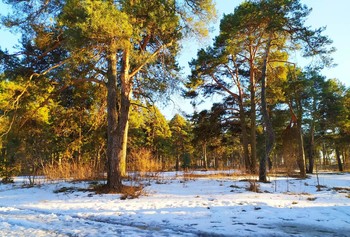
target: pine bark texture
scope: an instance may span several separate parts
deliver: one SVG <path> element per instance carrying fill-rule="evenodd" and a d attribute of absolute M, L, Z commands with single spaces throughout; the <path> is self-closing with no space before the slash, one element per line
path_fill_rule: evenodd
<path fill-rule="evenodd" d="M 116 52 L 110 52 L 108 58 L 108 64 L 107 79 L 108 77 L 107 86 L 107 144 L 107 148 L 108 170 L 107 185 L 109 189 L 118 190 L 120 189 L 122 184 L 119 167 L 119 162 L 117 152 L 117 90 L 117 70 L 116 72 L 117 59 Z"/>
<path fill-rule="evenodd" d="M 270 37 L 267 44 L 263 63 L 261 81 L 262 86 L 261 91 L 261 111 L 263 119 L 264 126 L 265 148 L 260 160 L 259 173 L 259 181 L 262 182 L 267 182 L 267 162 L 270 156 L 274 146 L 275 138 L 274 131 L 272 125 L 271 119 L 268 113 L 267 106 L 266 96 L 267 74 L 267 65 L 269 57 L 269 53 L 271 45 L 271 37 Z"/>
<path fill-rule="evenodd" d="M 129 75 L 129 71 L 130 67 L 129 60 L 130 55 L 128 50 L 125 50 L 122 61 L 121 84 L 121 99 L 119 115 L 118 119 L 117 132 L 117 154 L 119 163 L 118 168 L 121 176 L 124 177 L 126 176 L 126 164 L 127 144 L 128 134 L 129 120 L 131 101 L 132 87 L 132 83 L 131 79 Z"/>

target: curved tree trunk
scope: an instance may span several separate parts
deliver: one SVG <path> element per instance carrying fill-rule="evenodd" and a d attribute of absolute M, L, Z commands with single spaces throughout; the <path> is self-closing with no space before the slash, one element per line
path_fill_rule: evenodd
<path fill-rule="evenodd" d="M 117 132 L 117 155 L 118 155 L 120 175 L 123 177 L 126 176 L 126 165 L 127 143 L 128 138 L 129 118 L 131 101 L 132 87 L 132 82 L 129 76 L 129 71 L 130 67 L 129 62 L 129 51 L 125 50 L 123 55 L 122 70 L 120 78 L 121 78 L 121 99 L 119 115 L 118 119 Z"/>
<path fill-rule="evenodd" d="M 126 175 L 126 160 L 127 148 L 128 130 L 129 124 L 128 120 L 129 120 L 130 105 L 130 101 L 128 93 L 122 92 L 121 99 L 121 103 L 118 120 L 117 133 L 117 155 L 118 155 L 120 175 L 123 177 L 127 176 Z"/>

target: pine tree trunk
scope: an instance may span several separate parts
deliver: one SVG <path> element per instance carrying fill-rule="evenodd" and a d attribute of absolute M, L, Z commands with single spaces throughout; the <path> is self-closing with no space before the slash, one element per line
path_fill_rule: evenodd
<path fill-rule="evenodd" d="M 208 169 L 208 165 L 207 152 L 207 144 L 206 140 L 203 144 L 203 151 L 204 161 L 204 165 L 206 170 Z"/>
<path fill-rule="evenodd" d="M 179 171 L 180 167 L 180 155 L 179 153 L 176 157 L 176 161 L 175 170 L 178 171 Z"/>
<path fill-rule="evenodd" d="M 301 121 L 298 121 L 297 125 L 298 127 L 298 160 L 297 160 L 300 172 L 300 176 L 301 178 L 305 178 L 306 177 L 306 173 L 305 156 L 303 141 L 303 138 L 301 125 Z"/>
<path fill-rule="evenodd" d="M 119 162 L 119 170 L 122 177 L 126 176 L 126 165 L 127 143 L 128 138 L 129 118 L 131 101 L 132 87 L 132 82 L 130 77 L 129 79 L 129 71 L 130 67 L 129 62 L 129 51 L 125 50 L 123 55 L 122 70 L 120 78 L 121 78 L 121 99 L 120 108 L 117 127 L 117 154 Z"/>
<path fill-rule="evenodd" d="M 336 145 L 335 148 L 336 155 L 338 166 L 339 171 L 342 172 L 343 172 L 343 167 L 340 155 L 339 147 Z"/>
<path fill-rule="evenodd" d="M 119 166 L 119 161 L 117 153 L 117 91 L 117 73 L 116 69 L 117 61 L 116 52 L 110 52 L 110 55 L 108 56 L 107 87 L 107 137 L 107 156 L 108 164 L 107 181 L 107 185 L 109 189 L 116 190 L 120 190 L 122 183 L 120 171 Z"/>
<path fill-rule="evenodd" d="M 126 163 L 127 145 L 128 133 L 129 123 L 130 103 L 129 95 L 126 93 L 122 92 L 121 97 L 121 102 L 118 120 L 117 133 L 117 153 L 119 162 L 119 166 L 120 174 L 123 177 L 127 176 L 126 175 Z"/>
<path fill-rule="evenodd" d="M 304 147 L 303 137 L 302 128 L 302 117 L 303 111 L 300 99 L 297 100 L 298 112 L 298 118 L 297 122 L 298 134 L 298 160 L 297 160 L 300 172 L 300 177 L 305 179 L 306 175 L 305 154 Z"/>
<path fill-rule="evenodd" d="M 315 145 L 314 136 L 315 126 L 314 117 L 311 123 L 310 132 L 310 137 L 309 152 L 308 156 L 309 164 L 307 172 L 310 174 L 313 174 L 315 150 Z"/>
<path fill-rule="evenodd" d="M 309 158 L 308 156 L 309 162 L 308 173 L 312 174 L 313 172 L 315 160 L 315 128 L 316 110 L 316 99 L 314 95 L 313 99 L 312 110 L 312 118 L 310 130 L 310 137 L 309 154 Z M 314 83 L 314 87 L 316 87 L 315 81 Z"/>
<path fill-rule="evenodd" d="M 242 136 L 243 152 L 243 156 L 245 164 L 246 171 L 250 173 L 253 172 L 251 164 L 249 157 L 248 138 L 247 126 L 246 121 L 244 109 L 242 99 L 242 95 L 240 95 L 239 108 L 240 116 L 240 120 L 242 132 Z"/>
<path fill-rule="evenodd" d="M 250 100 L 251 106 L 250 104 L 251 110 L 250 114 L 251 113 L 250 117 L 251 121 L 251 131 L 250 136 L 251 152 L 250 165 L 250 169 L 251 173 L 256 173 L 256 164 L 257 160 L 256 147 L 256 114 L 255 89 L 255 76 L 254 69 L 253 65 L 251 65 L 250 70 Z M 253 59 L 250 60 L 253 61 Z"/>
<path fill-rule="evenodd" d="M 271 120 L 267 110 L 266 93 L 266 87 L 267 83 L 266 81 L 267 65 L 269 57 L 269 53 L 271 44 L 271 37 L 270 37 L 267 44 L 265 53 L 265 57 L 263 63 L 261 81 L 262 85 L 261 92 L 261 110 L 263 121 L 264 126 L 265 146 L 265 150 L 262 155 L 260 160 L 259 173 L 259 181 L 262 182 L 267 182 L 267 162 L 270 156 L 273 149 L 274 145 L 275 138 Z"/>
<path fill-rule="evenodd" d="M 342 157 L 343 155 L 343 168 L 345 171 L 348 167 L 347 166 L 348 155 L 347 157 L 347 151 L 348 149 L 347 148 L 343 148 Z"/>

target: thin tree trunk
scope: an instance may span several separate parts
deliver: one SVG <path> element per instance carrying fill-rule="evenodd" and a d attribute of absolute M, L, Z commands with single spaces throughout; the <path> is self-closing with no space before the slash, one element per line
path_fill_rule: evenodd
<path fill-rule="evenodd" d="M 342 157 L 343 155 L 343 168 L 345 171 L 348 167 L 347 166 L 347 148 L 343 148 Z"/>
<path fill-rule="evenodd" d="M 251 121 L 250 142 L 251 149 L 250 166 L 250 170 L 252 173 L 256 173 L 256 164 L 257 160 L 256 147 L 256 116 L 255 87 L 255 74 L 253 64 L 253 60 L 251 57 L 250 76 L 250 101 L 251 113 L 250 117 Z"/>
<path fill-rule="evenodd" d="M 179 153 L 176 157 L 176 161 L 175 170 L 178 171 L 179 171 L 180 165 L 180 155 Z"/>
<path fill-rule="evenodd" d="M 266 81 L 267 65 L 269 57 L 269 53 L 271 44 L 271 37 L 269 37 L 268 42 L 266 48 L 265 57 L 263 63 L 261 79 L 262 86 L 261 91 L 261 111 L 263 119 L 264 126 L 265 144 L 265 150 L 262 155 L 260 160 L 259 173 L 259 181 L 263 182 L 267 182 L 267 162 L 273 149 L 274 145 L 275 138 L 271 120 L 267 110 L 266 93 L 266 86 L 267 82 Z"/>
<path fill-rule="evenodd" d="M 317 106 L 316 103 L 316 95 L 313 96 L 312 109 L 312 118 L 310 131 L 310 135 L 309 158 L 309 162 L 308 173 L 312 174 L 313 172 L 315 160 L 315 153 L 316 155 L 315 148 L 315 123 Z M 314 80 L 314 87 L 316 87 L 316 83 Z"/>
<path fill-rule="evenodd" d="M 343 167 L 340 155 L 339 146 L 336 145 L 335 148 L 336 155 L 338 166 L 339 171 L 342 172 L 343 172 Z"/>
<path fill-rule="evenodd" d="M 298 156 L 297 160 L 300 171 L 300 177 L 305 179 L 306 175 L 305 154 L 304 147 L 303 137 L 302 128 L 302 117 L 303 111 L 300 99 L 297 100 L 298 112 L 298 118 L 297 122 L 298 134 Z"/>
<path fill-rule="evenodd" d="M 298 121 L 297 125 L 298 129 L 298 164 L 300 171 L 300 176 L 301 178 L 305 178 L 306 177 L 306 173 L 305 156 L 303 141 L 303 138 L 301 124 L 299 123 L 302 123 Z"/>
<path fill-rule="evenodd" d="M 208 169 L 208 165 L 207 152 L 207 147 L 206 149 L 207 144 L 205 141 L 203 144 L 203 152 L 204 160 L 204 164 L 206 171 Z"/>
<path fill-rule="evenodd" d="M 121 175 L 119 167 L 119 161 L 117 153 L 117 73 L 116 69 L 117 61 L 116 52 L 110 52 L 110 55 L 108 56 L 107 87 L 107 149 L 108 170 L 107 175 L 107 185 L 110 189 L 117 190 L 121 188 L 122 183 L 121 179 Z"/>
<path fill-rule="evenodd" d="M 247 126 L 246 121 L 244 109 L 242 100 L 242 96 L 240 94 L 239 109 L 240 117 L 240 121 L 242 132 L 242 136 L 243 152 L 243 156 L 245 164 L 246 171 L 250 173 L 251 172 L 253 172 L 251 164 L 249 157 L 248 138 Z"/>
<path fill-rule="evenodd" d="M 314 127 L 314 122 L 313 120 L 311 125 L 310 132 L 310 136 L 309 153 L 308 159 L 309 161 L 309 166 L 307 172 L 311 174 L 313 174 L 314 163 L 315 155 L 315 148 L 314 133 L 315 125 Z"/>
<path fill-rule="evenodd" d="M 323 163 L 323 167 L 324 167 L 328 164 L 327 159 L 327 151 L 326 147 L 325 142 L 323 142 L 322 147 L 323 158 L 323 162 L 321 163 Z"/>

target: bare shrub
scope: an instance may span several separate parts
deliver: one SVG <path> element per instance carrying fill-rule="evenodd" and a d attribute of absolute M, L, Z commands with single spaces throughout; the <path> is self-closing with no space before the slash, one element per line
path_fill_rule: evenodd
<path fill-rule="evenodd" d="M 128 159 L 127 169 L 130 171 L 139 172 L 154 172 L 161 171 L 162 169 L 162 165 L 160 161 L 159 161 L 153 156 L 151 151 L 147 149 L 143 148 L 140 149 L 131 151 L 129 156 Z"/>
<path fill-rule="evenodd" d="M 84 180 L 88 180 L 97 179 L 98 177 L 98 173 L 95 169 L 93 165 L 88 163 L 80 163 L 65 161 L 64 161 L 59 164 L 59 163 L 45 165 L 43 168 L 43 173 L 47 179 L 55 180 L 58 179 L 65 179 Z"/>
<path fill-rule="evenodd" d="M 247 191 L 249 191 L 259 193 L 261 192 L 260 187 L 260 186 L 255 179 L 251 180 L 248 180 L 249 186 L 248 184 Z"/>
<path fill-rule="evenodd" d="M 122 194 L 120 198 L 121 200 L 130 199 L 134 199 L 140 197 L 142 195 L 146 195 L 146 193 L 143 188 L 142 186 L 123 186 L 121 191 L 121 195 Z"/>
<path fill-rule="evenodd" d="M 91 186 L 91 190 L 95 192 L 97 194 L 121 194 L 120 199 L 122 200 L 139 198 L 142 195 L 147 195 L 147 193 L 145 190 L 143 185 L 122 185 L 120 188 L 119 192 L 115 192 L 117 191 L 114 189 L 110 189 L 107 185 L 103 184 L 97 184 Z"/>

